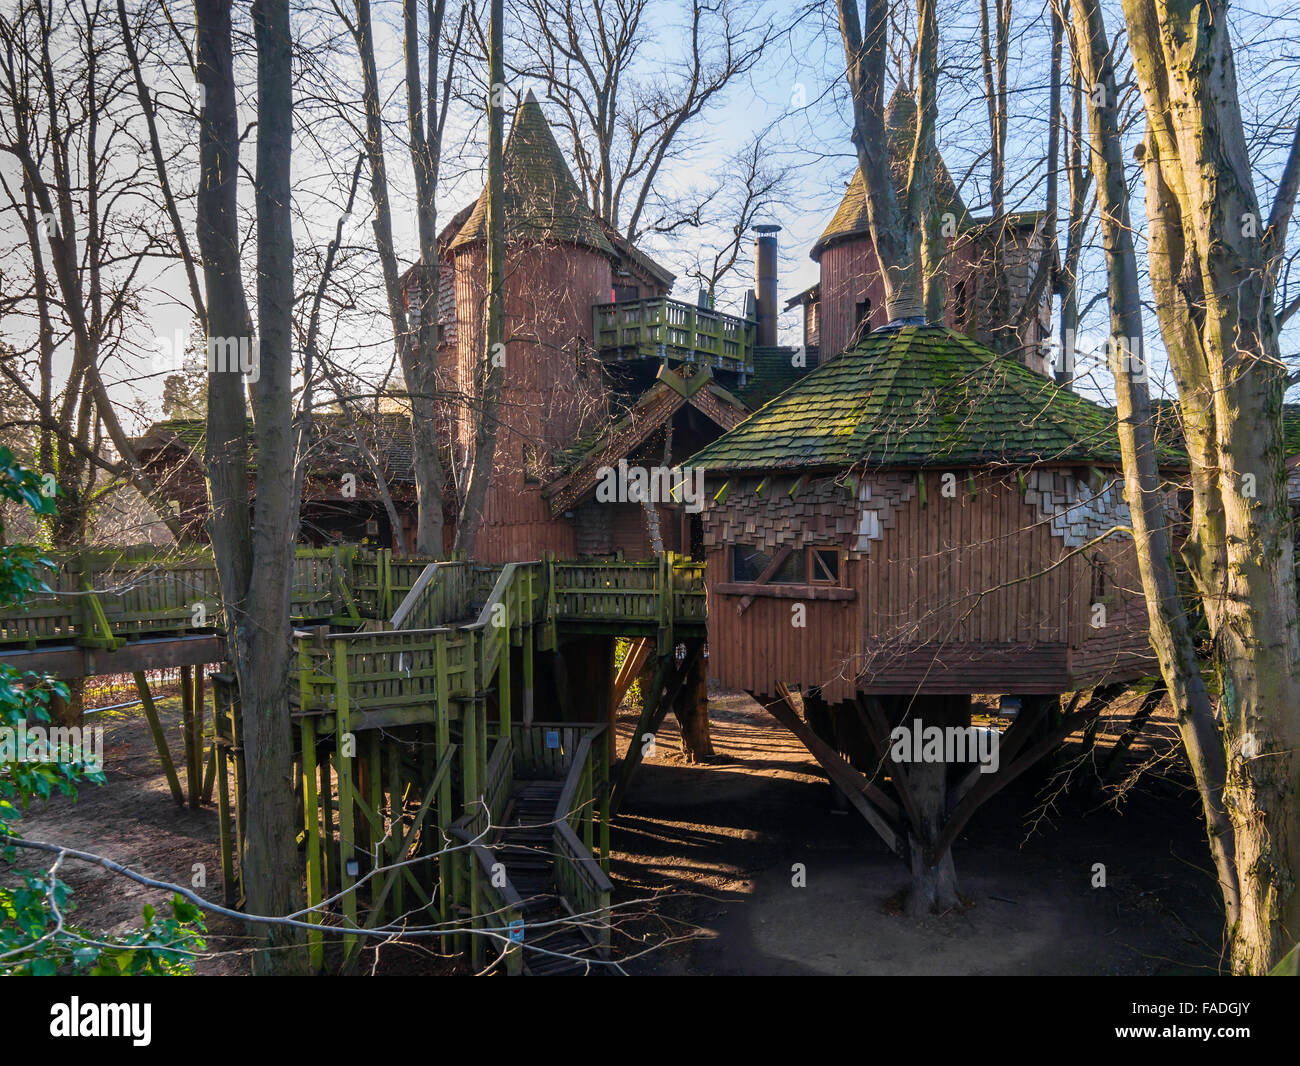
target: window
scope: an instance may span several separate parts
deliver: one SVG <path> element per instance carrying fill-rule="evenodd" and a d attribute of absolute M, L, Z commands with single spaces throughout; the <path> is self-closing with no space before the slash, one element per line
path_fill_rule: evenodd
<path fill-rule="evenodd" d="M 753 583 L 842 586 L 842 549 L 835 547 L 810 547 L 794 549 L 779 549 L 775 552 L 751 545 L 735 544 L 732 548 L 731 582 L 753 584 Z"/>
<path fill-rule="evenodd" d="M 639 296 L 639 290 L 637 285 L 615 284 L 613 287 L 613 302 L 618 303 L 633 301 L 637 300 Z"/>
<path fill-rule="evenodd" d="M 525 444 L 522 451 L 523 471 L 525 484 L 540 484 L 543 478 L 542 464 L 538 447 L 530 444 Z"/>
<path fill-rule="evenodd" d="M 807 548 L 809 567 L 809 582 L 814 584 L 840 585 L 840 550 L 836 548 Z"/>
<path fill-rule="evenodd" d="M 777 553 L 771 553 L 766 549 L 754 546 L 737 544 L 732 546 L 732 582 L 759 582 L 772 567 L 782 550 L 778 549 Z M 765 580 L 770 583 L 783 584 L 798 584 L 806 582 L 806 556 L 802 550 L 795 550 L 787 553 Z"/>

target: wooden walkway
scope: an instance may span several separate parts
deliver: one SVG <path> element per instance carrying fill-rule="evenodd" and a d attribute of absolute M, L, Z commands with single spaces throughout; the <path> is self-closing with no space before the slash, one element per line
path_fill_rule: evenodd
<path fill-rule="evenodd" d="M 299 551 L 295 566 L 292 621 L 298 671 L 290 700 L 294 726 L 295 790 L 303 820 L 298 844 L 308 904 L 321 931 L 308 934 L 312 963 L 325 969 L 327 938 L 342 949 L 331 964 L 355 965 L 362 931 L 409 919 L 442 922 L 477 967 L 490 957 L 508 972 L 602 972 L 609 955 L 609 883 L 610 755 L 605 723 L 535 722 L 534 657 L 556 650 L 564 633 L 648 638 L 666 662 L 679 642 L 705 639 L 704 565 L 664 555 L 650 562 L 586 562 L 553 559 L 494 565 L 412 559 L 343 548 Z M 87 551 L 51 560 L 46 580 L 51 591 L 20 611 L 0 612 L 0 659 L 20 668 L 72 676 L 224 661 L 217 577 L 209 552 Z M 186 756 L 193 798 L 199 774 L 215 787 L 227 898 L 243 898 L 237 857 L 248 816 L 238 692 L 229 674 L 212 676 L 214 725 L 208 759 L 202 758 L 203 702 L 201 681 L 189 708 Z"/>

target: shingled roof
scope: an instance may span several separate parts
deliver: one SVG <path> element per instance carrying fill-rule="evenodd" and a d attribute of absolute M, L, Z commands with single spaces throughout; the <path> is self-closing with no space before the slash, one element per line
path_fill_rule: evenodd
<path fill-rule="evenodd" d="M 410 421 L 405 413 L 381 413 L 376 420 L 365 417 L 357 419 L 366 444 L 377 457 L 390 483 L 414 483 Z M 312 476 L 326 476 L 339 472 L 365 470 L 353 439 L 351 425 L 341 413 L 318 412 L 313 417 L 309 471 Z M 133 441 L 134 448 L 144 457 L 173 447 L 177 460 L 202 460 L 206 431 L 205 419 L 172 419 L 153 423 L 143 435 Z M 249 440 L 249 473 L 256 473 L 257 463 L 253 422 L 250 418 L 245 425 Z"/>
<path fill-rule="evenodd" d="M 664 365 L 659 371 L 656 380 L 623 416 L 610 424 L 603 425 L 559 456 L 562 472 L 542 490 L 553 516 L 561 514 L 595 489 L 601 469 L 627 457 L 684 407 L 691 406 L 724 430 L 738 425 L 748 413 L 746 406 L 714 380 L 708 367 L 702 368 L 688 379 Z"/>
<path fill-rule="evenodd" d="M 907 326 L 870 332 L 857 346 L 821 366 L 694 456 L 688 463 L 716 472 L 846 468 L 861 463 L 875 468 L 1050 463 L 1120 465 L 1115 412 L 1058 386 L 1013 359 L 996 354 L 963 335 L 939 326 Z M 1181 460 L 1175 449 L 1164 447 L 1162 457 L 1173 464 Z"/>
<path fill-rule="evenodd" d="M 538 103 L 530 90 L 516 112 L 503 152 L 504 186 L 504 208 L 507 240 L 552 240 L 581 245 L 614 257 L 615 253 L 572 175 Z M 454 251 L 487 236 L 487 190 L 486 186 L 449 250 Z"/>
<path fill-rule="evenodd" d="M 891 170 L 896 194 L 901 208 L 905 203 L 908 170 L 915 137 L 916 108 L 912 95 L 900 89 L 896 91 L 887 108 L 885 124 Z M 812 259 L 818 261 L 823 250 L 834 242 L 870 232 L 864 179 L 860 166 L 855 171 L 842 200 L 828 226 L 809 252 Z M 966 208 L 940 153 L 936 149 L 934 164 L 934 188 L 936 204 L 940 213 L 952 212 L 960 226 L 965 227 L 969 221 Z"/>

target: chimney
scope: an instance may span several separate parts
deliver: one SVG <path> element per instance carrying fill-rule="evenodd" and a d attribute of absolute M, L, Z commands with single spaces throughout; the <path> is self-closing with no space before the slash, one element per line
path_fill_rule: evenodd
<path fill-rule="evenodd" d="M 757 346 L 774 347 L 777 343 L 777 234 L 781 228 L 777 225 L 767 224 L 755 226 L 758 234 L 755 241 L 755 267 L 756 271 L 755 290 L 757 314 Z"/>

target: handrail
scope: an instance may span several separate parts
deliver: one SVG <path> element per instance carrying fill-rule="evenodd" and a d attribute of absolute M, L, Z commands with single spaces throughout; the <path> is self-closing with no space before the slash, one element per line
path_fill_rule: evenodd
<path fill-rule="evenodd" d="M 707 610 L 702 565 L 673 558 L 640 562 L 587 562 L 555 560 L 494 565 L 389 558 L 389 552 L 367 553 L 353 545 L 329 549 L 298 548 L 295 562 L 292 624 L 302 629 L 323 624 L 347 626 L 344 637 L 360 636 L 355 627 L 376 636 L 386 632 L 429 633 L 443 626 L 479 630 L 486 667 L 493 668 L 505 644 L 519 641 L 522 627 L 540 625 L 537 648 L 551 649 L 556 622 L 661 624 L 667 616 L 679 623 L 702 625 Z M 188 548 L 177 551 L 130 549 L 91 549 L 78 553 L 53 553 L 54 569 L 45 577 L 52 590 L 31 597 L 21 608 L 0 610 L 0 645 L 34 648 L 41 643 L 77 643 L 87 646 L 110 646 L 132 639 L 220 630 L 220 588 L 210 549 Z M 488 589 L 492 590 L 472 623 L 463 622 L 469 603 Z M 383 604 L 400 593 L 408 579 L 412 583 L 394 612 L 379 614 Z"/>
<path fill-rule="evenodd" d="M 498 952 L 498 957 L 503 958 L 507 975 L 517 975 L 522 972 L 523 962 L 521 943 L 513 939 L 513 928 L 523 922 L 523 899 L 510 881 L 508 874 L 490 849 L 477 841 L 478 834 L 473 833 L 470 827 L 471 815 L 466 815 L 452 823 L 448 830 L 449 835 L 465 844 L 472 863 L 478 866 L 478 888 L 487 895 L 492 906 L 483 914 L 471 914 L 471 922 L 476 926 L 493 913 L 501 915 L 501 924 L 509 931 Z M 472 955 L 477 957 L 480 941 L 476 935 L 472 942 Z"/>
<path fill-rule="evenodd" d="M 603 957 L 608 957 L 610 950 L 610 896 L 614 886 L 574 828 L 573 820 L 583 821 L 587 800 L 594 798 L 590 773 L 590 761 L 593 742 L 607 727 L 601 724 L 585 733 L 574 752 L 571 764 L 555 808 L 553 838 L 555 881 L 561 898 L 575 914 L 596 914 L 597 935 L 593 936 L 584 922 L 579 926 Z M 584 788 L 593 794 L 578 805 L 579 791 Z M 587 821 L 593 817 L 591 810 L 585 811 Z"/>

